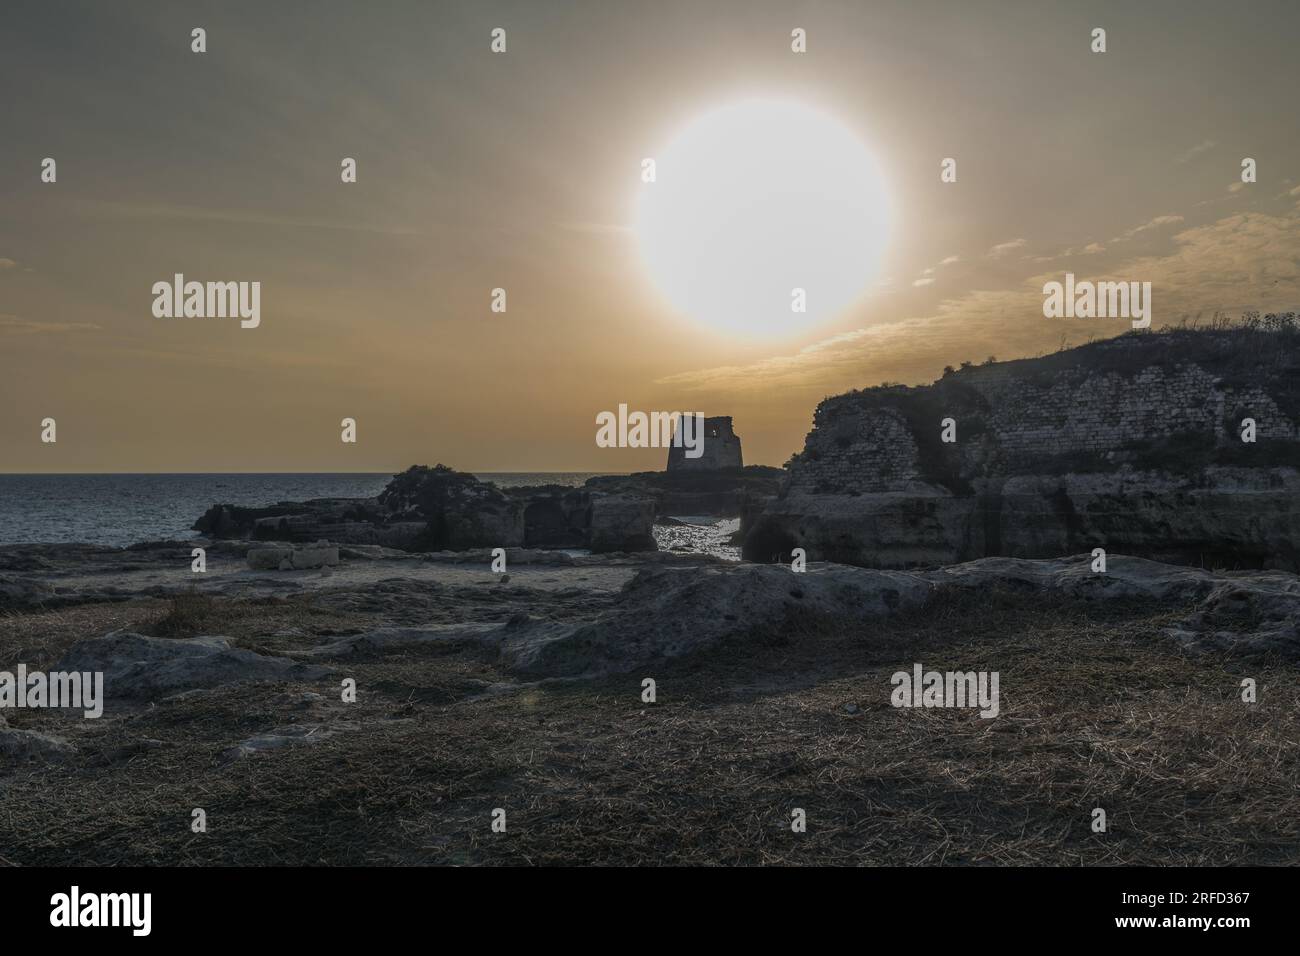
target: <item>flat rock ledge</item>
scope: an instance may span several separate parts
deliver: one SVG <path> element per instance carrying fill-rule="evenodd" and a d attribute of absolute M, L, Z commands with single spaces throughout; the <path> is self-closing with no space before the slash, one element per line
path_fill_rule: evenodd
<path fill-rule="evenodd" d="M 587 676 L 624 671 L 664 658 L 678 657 L 729 639 L 742 639 L 777 633 L 796 637 L 802 628 L 817 624 L 863 625 L 925 604 L 938 588 L 1021 591 L 1088 601 L 1136 599 L 1190 611 L 1187 617 L 1165 632 L 1192 650 L 1300 657 L 1300 577 L 1284 572 L 1212 572 L 1112 554 L 1105 574 L 1091 571 L 1091 555 L 1041 560 L 989 558 L 927 572 L 884 571 L 818 563 L 799 574 L 782 565 L 747 565 L 693 569 L 665 567 L 642 570 L 624 589 L 615 607 L 592 622 L 575 626 L 523 619 L 512 620 L 494 635 L 505 663 L 518 673 L 540 676 Z"/>
<path fill-rule="evenodd" d="M 62 671 L 103 672 L 106 699 L 133 699 L 152 700 L 175 692 L 211 688 L 227 684 L 257 680 L 302 681 L 318 679 L 331 673 L 327 668 L 231 647 L 225 637 L 170 638 L 147 636 L 124 631 L 116 631 L 100 637 L 81 641 L 71 647 L 55 668 Z"/>
<path fill-rule="evenodd" d="M 592 677 L 625 672 L 736 640 L 759 640 L 778 635 L 796 640 L 812 626 L 862 626 L 925 605 L 940 588 L 987 592 L 1005 590 L 1086 601 L 1139 600 L 1183 612 L 1164 632 L 1189 650 L 1300 658 L 1300 577 L 1286 572 L 1214 572 L 1119 555 L 1109 555 L 1107 572 L 1092 572 L 1090 555 L 1050 559 L 988 558 L 930 571 L 873 570 L 834 564 L 812 564 L 801 574 L 784 565 L 728 564 L 685 566 L 652 563 L 641 568 L 614 599 L 613 606 L 582 622 L 545 620 L 519 613 L 507 620 L 410 627 L 380 627 L 287 652 L 304 661 L 233 648 L 224 637 L 161 638 L 120 631 L 73 645 L 57 669 L 104 672 L 106 698 L 151 700 L 172 694 L 251 680 L 308 681 L 333 673 L 324 663 L 427 643 L 471 642 L 498 656 L 505 668 L 524 679 Z"/>

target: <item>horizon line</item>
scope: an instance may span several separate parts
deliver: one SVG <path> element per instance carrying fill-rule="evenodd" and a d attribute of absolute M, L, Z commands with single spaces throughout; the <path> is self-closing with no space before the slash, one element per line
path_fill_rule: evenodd
<path fill-rule="evenodd" d="M 397 475 L 404 473 L 407 469 L 394 471 L 385 470 L 375 471 L 129 471 L 76 471 L 52 472 L 0 471 L 0 477 L 129 476 L 313 476 L 354 475 L 364 476 Z M 465 470 L 454 469 L 467 474 L 580 474 L 603 475 L 629 475 L 637 473 L 629 471 L 607 471 L 587 469 L 571 469 L 565 470 L 543 469 L 506 470 L 480 469 Z"/>

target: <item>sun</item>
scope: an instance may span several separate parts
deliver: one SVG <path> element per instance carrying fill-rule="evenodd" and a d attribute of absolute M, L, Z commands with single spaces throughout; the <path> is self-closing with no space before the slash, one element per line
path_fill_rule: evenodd
<path fill-rule="evenodd" d="M 633 219 L 643 261 L 654 283 L 675 309 L 723 333 L 767 337 L 795 334 L 844 310 L 862 294 L 878 270 L 889 228 L 890 212 L 885 186 L 873 155 L 849 128 L 825 113 L 791 100 L 753 99 L 718 107 L 694 118 L 654 156 L 654 181 L 641 183 Z"/>

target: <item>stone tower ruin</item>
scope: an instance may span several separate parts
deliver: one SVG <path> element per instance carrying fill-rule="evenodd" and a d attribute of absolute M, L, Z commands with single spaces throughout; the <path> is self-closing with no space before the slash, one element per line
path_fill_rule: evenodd
<path fill-rule="evenodd" d="M 731 416 L 708 417 L 704 421 L 704 437 L 701 457 L 695 458 L 685 457 L 686 447 L 678 447 L 676 442 L 670 446 L 666 468 L 668 472 L 685 471 L 703 471 L 742 467 L 743 463 L 740 438 L 734 433 Z"/>

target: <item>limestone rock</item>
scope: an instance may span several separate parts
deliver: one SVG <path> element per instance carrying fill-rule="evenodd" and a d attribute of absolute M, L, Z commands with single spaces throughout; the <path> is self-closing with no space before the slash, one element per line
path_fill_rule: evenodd
<path fill-rule="evenodd" d="M 430 643 L 483 640 L 492 641 L 502 629 L 500 624 L 467 623 L 424 627 L 381 627 L 353 635 L 345 635 L 313 648 L 299 652 L 300 656 L 316 659 L 344 659 L 357 655 L 365 655 Z"/>
<path fill-rule="evenodd" d="M 617 597 L 613 607 L 589 623 L 575 624 L 516 617 L 495 632 L 483 631 L 477 636 L 487 644 L 498 643 L 503 663 L 521 675 L 537 677 L 575 677 L 624 672 L 705 649 L 727 640 L 795 640 L 807 626 L 845 626 L 869 629 L 871 622 L 924 604 L 940 588 L 1019 591 L 1089 601 L 1135 599 L 1187 612 L 1186 618 L 1165 633 L 1195 649 L 1213 648 L 1243 655 L 1274 654 L 1300 659 L 1300 578 L 1286 573 L 1256 572 L 1220 573 L 1110 554 L 1106 573 L 1093 573 L 1090 554 L 1053 559 L 986 558 L 932 571 L 885 571 L 830 564 L 810 564 L 803 574 L 781 565 L 666 566 L 641 570 Z"/>
<path fill-rule="evenodd" d="M 591 623 L 577 626 L 543 622 L 512 622 L 505 631 L 501 654 L 507 665 L 522 673 L 542 676 L 595 674 L 617 672 L 709 647 L 726 638 L 761 637 L 792 637 L 812 621 L 864 622 L 924 603 L 934 586 L 918 575 L 901 572 L 874 571 L 838 565 L 810 565 L 806 573 L 794 573 L 789 567 L 745 565 L 728 567 L 680 568 L 666 567 L 641 570 L 620 595 L 616 607 Z"/>
<path fill-rule="evenodd" d="M 257 570 L 293 570 L 314 569 L 338 564 L 340 560 L 340 551 L 338 545 L 331 546 L 324 542 L 320 542 L 313 546 L 298 548 L 291 546 L 253 548 L 248 551 L 247 560 L 250 568 Z"/>
<path fill-rule="evenodd" d="M 61 761 L 75 754 L 77 749 L 70 743 L 59 737 L 33 731 L 18 729 L 0 729 L 0 764 Z"/>
<path fill-rule="evenodd" d="M 320 743 L 346 730 L 355 729 L 356 724 L 340 722 L 333 724 L 302 724 L 276 728 L 249 738 L 222 752 L 217 764 L 222 765 L 263 753 L 293 747 Z"/>
<path fill-rule="evenodd" d="M 25 576 L 0 574 L 0 608 L 24 608 L 36 606 L 52 601 L 56 595 L 53 585 Z"/>
<path fill-rule="evenodd" d="M 587 546 L 594 552 L 616 552 L 653 551 L 657 547 L 653 534 L 655 503 L 652 499 L 613 495 L 592 494 L 591 498 L 590 525 Z"/>
<path fill-rule="evenodd" d="M 146 636 L 125 631 L 116 631 L 100 637 L 81 641 L 71 647 L 57 666 L 57 670 L 103 672 L 105 696 L 109 699 L 151 699 L 181 691 L 255 680 L 299 681 L 317 679 L 329 673 L 328 669 L 231 647 L 226 638 L 211 636 L 183 639 Z"/>
<path fill-rule="evenodd" d="M 1102 547 L 1110 551 L 1197 566 L 1300 571 L 1300 391 L 1300 333 L 1275 315 L 1260 328 L 1125 335 L 1043 357 L 950 370 L 931 386 L 880 386 L 829 398 L 819 405 L 802 451 L 791 459 L 782 492 L 745 525 L 744 557 L 762 561 L 801 546 L 811 558 L 879 567 L 941 565 L 988 556 L 1055 557 Z M 1255 442 L 1241 442 L 1240 424 L 1245 417 L 1256 421 Z"/>

